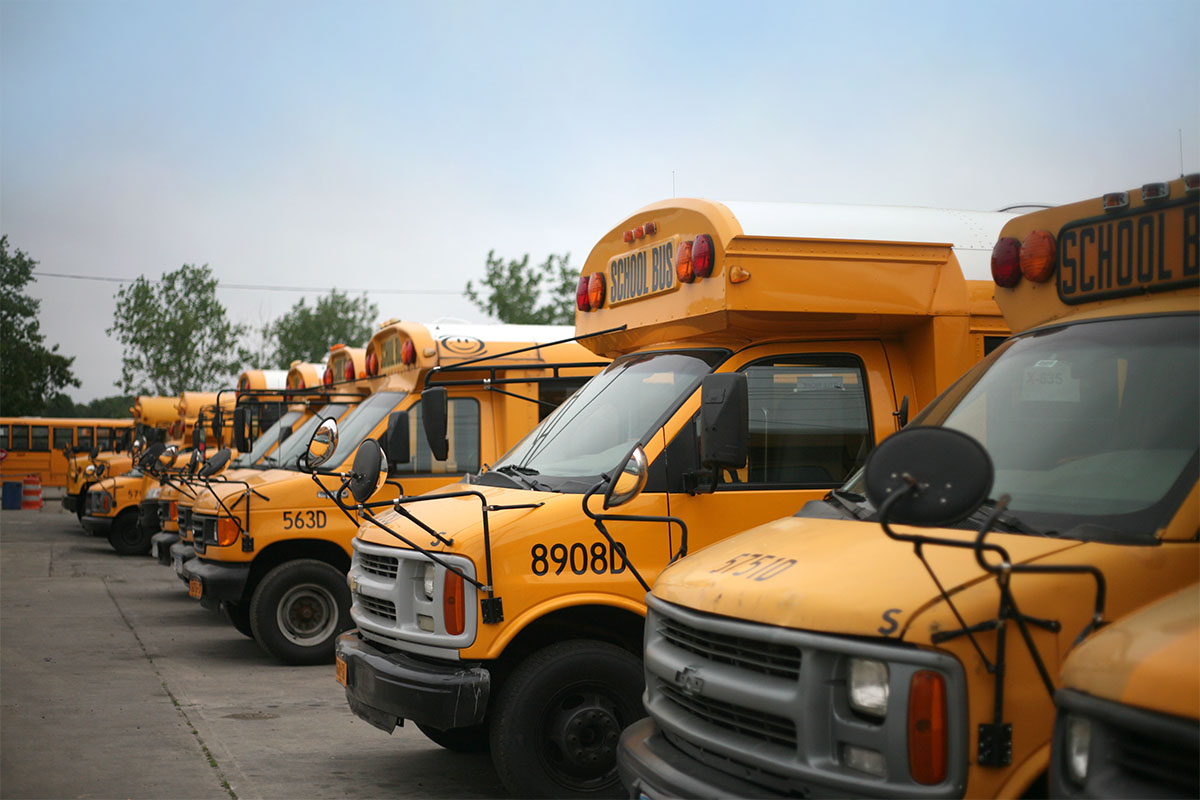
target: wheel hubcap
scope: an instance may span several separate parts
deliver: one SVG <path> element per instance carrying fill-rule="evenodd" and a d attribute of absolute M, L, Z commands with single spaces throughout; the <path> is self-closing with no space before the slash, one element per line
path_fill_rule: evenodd
<path fill-rule="evenodd" d="M 560 696 L 550 710 L 543 752 L 553 771 L 559 774 L 565 784 L 584 789 L 587 785 L 607 782 L 614 770 L 618 739 L 623 727 L 613 701 L 602 692 L 595 690 L 569 692 Z"/>
<path fill-rule="evenodd" d="M 277 608 L 277 623 L 282 634 L 291 642 L 303 646 L 314 646 L 325 640 L 337 627 L 338 611 L 335 599 L 325 588 L 315 584 L 304 584 L 292 588 L 285 594 Z"/>

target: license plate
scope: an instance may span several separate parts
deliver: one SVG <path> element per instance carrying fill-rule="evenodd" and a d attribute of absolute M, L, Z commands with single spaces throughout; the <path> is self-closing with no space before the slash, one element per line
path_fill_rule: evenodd
<path fill-rule="evenodd" d="M 196 578 L 192 578 L 189 582 L 189 596 L 193 598 L 200 599 L 202 598 L 202 583 L 200 579 Z"/>
<path fill-rule="evenodd" d="M 645 248 L 611 259 L 607 268 L 607 304 L 613 306 L 670 291 L 679 286 L 675 278 L 674 255 L 678 245 L 677 236 Z"/>
<path fill-rule="evenodd" d="M 340 655 L 336 656 L 335 665 L 336 679 L 343 687 L 347 686 L 347 665 L 343 658 Z"/>
<path fill-rule="evenodd" d="M 157 559 L 159 555 L 159 542 L 155 541 L 156 542 L 152 542 L 152 558 Z"/>
<path fill-rule="evenodd" d="M 173 556 L 173 563 L 174 569 L 177 575 L 183 576 L 183 557 L 177 554 Z"/>
<path fill-rule="evenodd" d="M 1200 284 L 1200 263 L 1197 256 L 1200 239 L 1200 206 L 1194 198 L 1184 198 L 1171 203 L 1140 209 L 1133 213 L 1086 220 L 1065 225 L 1058 236 L 1059 260 L 1057 279 L 1059 297 L 1064 303 L 1075 304 L 1101 299 L 1168 290 Z"/>

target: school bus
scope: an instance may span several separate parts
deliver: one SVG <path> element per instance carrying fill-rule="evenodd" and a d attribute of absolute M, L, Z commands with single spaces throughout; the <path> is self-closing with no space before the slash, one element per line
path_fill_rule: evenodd
<path fill-rule="evenodd" d="M 429 448 L 416 447 L 389 467 L 406 492 L 421 492 L 453 481 L 501 452 L 537 423 L 540 409 L 555 406 L 604 364 L 575 343 L 552 344 L 570 333 L 568 328 L 540 326 L 469 326 L 387 321 L 373 336 L 366 348 L 365 369 L 360 375 L 370 393 L 354 408 L 338 412 L 327 407 L 318 414 L 338 424 L 338 443 L 328 462 L 330 469 L 347 469 L 358 444 L 398 424 L 415 431 L 423 411 L 422 394 L 428 374 L 434 370 L 457 377 L 447 385 L 451 446 L 436 459 Z M 336 482 L 320 483 L 297 469 L 270 469 L 237 482 L 215 486 L 193 504 L 191 520 L 196 557 L 184 565 L 191 595 L 209 607 L 220 605 L 237 630 L 250 633 L 263 648 L 282 662 L 296 664 L 332 661 L 335 637 L 350 626 L 346 576 L 356 521 L 339 510 L 329 495 L 337 491 Z M 472 361 L 472 368 L 464 373 L 454 367 Z M 506 350 L 531 348 L 509 357 Z"/>
<path fill-rule="evenodd" d="M 178 577 L 188 586 L 189 580 L 185 572 L 185 563 L 196 556 L 192 541 L 191 514 L 197 497 L 210 491 L 211 482 L 226 483 L 243 480 L 250 475 L 246 470 L 253 469 L 293 468 L 318 421 L 312 419 L 316 411 L 324 409 L 327 415 L 339 416 L 359 401 L 365 394 L 364 379 L 354 378 L 347 380 L 344 375 L 365 375 L 365 349 L 339 344 L 331 345 L 324 364 L 293 362 L 288 371 L 283 394 L 297 403 L 270 432 L 271 438 L 265 441 L 260 436 L 247 454 L 241 454 L 230 462 L 227 470 L 215 476 L 204 476 L 193 482 L 193 493 L 179 497 L 175 510 L 178 541 L 166 546 L 168 559 Z M 343 375 L 343 381 L 333 381 L 333 375 Z M 278 446 L 269 443 L 272 439 L 278 439 Z"/>
<path fill-rule="evenodd" d="M 1192 176 L 1019 216 L 1005 226 L 992 251 L 995 298 L 1015 334 L 874 452 L 861 473 L 821 502 L 710 547 L 663 572 L 652 590 L 644 645 L 647 718 L 624 731 L 619 758 L 626 788 L 642 796 L 760 796 L 1017 797 L 1045 795 L 1054 720 L 1054 682 L 1070 646 L 1100 626 L 1198 580 L 1198 463 L 1200 313 L 1198 176 Z"/>
<path fill-rule="evenodd" d="M 140 526 L 151 531 L 151 555 L 164 564 L 170 564 L 169 547 L 179 541 L 178 526 L 178 502 L 181 496 L 192 496 L 195 473 L 182 467 L 174 473 L 160 476 L 158 486 L 149 489 L 140 505 Z M 239 376 L 233 395 L 235 406 L 247 409 L 247 426 L 255 439 L 282 416 L 283 395 L 275 392 L 284 390 L 288 374 L 286 370 L 256 370 L 244 370 Z M 224 402 L 223 392 L 218 392 L 218 401 L 193 429 L 191 448 L 198 450 L 201 457 L 207 450 L 209 436 L 213 437 L 216 450 L 231 442 L 233 420 Z M 230 462 L 230 466 L 241 466 L 250 453 L 240 453 Z M 184 464 L 199 466 L 200 458 L 191 461 L 189 449 L 182 454 L 190 458 Z"/>
<path fill-rule="evenodd" d="M 185 391 L 171 402 L 176 414 L 164 431 L 161 426 L 147 431 L 150 440 L 139 442 L 131 454 L 135 458 L 132 469 L 125 474 L 104 478 L 88 489 L 85 504 L 85 514 L 80 521 L 86 530 L 95 535 L 105 535 L 116 552 L 121 555 L 143 554 L 149 552 L 151 531 L 139 525 L 139 506 L 145 494 L 157 481 L 147 470 L 151 462 L 141 463 L 139 459 L 149 455 L 148 450 L 155 443 L 180 449 L 189 440 L 203 408 L 218 402 L 216 393 Z"/>
<path fill-rule="evenodd" d="M 75 455 L 69 464 L 64 508 L 75 511 L 81 523 L 86 513 L 87 492 L 101 479 L 121 475 L 130 470 L 133 464 L 133 452 L 157 441 L 165 441 L 168 429 L 177 416 L 177 398 L 169 397 L 139 396 L 131 407 L 132 429 L 128 435 L 132 437 L 121 450 L 102 451 L 98 446 L 99 438 L 88 452 Z"/>
<path fill-rule="evenodd" d="M 29 475 L 37 475 L 43 487 L 66 487 L 70 461 L 76 453 L 89 452 L 95 448 L 99 451 L 108 452 L 128 448 L 133 424 L 132 419 L 22 417 L 1 417 L 0 422 L 0 450 L 6 454 L 0 460 L 0 479 L 17 480 Z"/>
<path fill-rule="evenodd" d="M 1092 635 L 1066 658 L 1055 698 L 1059 713 L 1055 724 L 1051 766 L 1051 797 L 1137 798 L 1162 797 L 1195 798 L 1200 792 L 1200 584 L 1193 584 L 1137 611 Z"/>
<path fill-rule="evenodd" d="M 855 470 L 875 444 L 1008 335 L 983 277 L 991 238 L 1011 215 L 990 212 L 816 206 L 681 199 L 654 203 L 627 217 L 595 244 L 580 274 L 575 327 L 583 345 L 614 362 L 489 469 L 439 493 L 402 501 L 359 529 L 350 576 L 356 629 L 339 639 L 337 669 L 353 712 L 388 733 L 407 719 L 450 750 L 490 749 L 499 775 L 513 796 L 553 797 L 616 791 L 615 748 L 620 729 L 642 715 L 640 647 L 648 586 L 671 559 L 821 497 Z M 750 438 L 747 462 L 719 467 L 720 445 L 701 450 L 701 432 L 718 421 Z"/>

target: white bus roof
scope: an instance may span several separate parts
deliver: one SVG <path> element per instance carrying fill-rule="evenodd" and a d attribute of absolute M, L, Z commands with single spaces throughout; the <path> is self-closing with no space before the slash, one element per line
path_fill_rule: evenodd
<path fill-rule="evenodd" d="M 943 243 L 952 245 L 966 280 L 991 280 L 990 256 L 1003 225 L 1019 214 L 1008 212 L 891 206 L 722 201 L 740 224 L 744 235 L 751 236 L 896 242 Z"/>
<path fill-rule="evenodd" d="M 519 344 L 529 343 L 540 344 L 558 341 L 575 337 L 575 327 L 570 325 L 528 325 L 506 324 L 475 324 L 457 321 L 426 323 L 431 336 L 437 341 L 447 337 L 468 337 L 491 343 L 509 342 Z"/>

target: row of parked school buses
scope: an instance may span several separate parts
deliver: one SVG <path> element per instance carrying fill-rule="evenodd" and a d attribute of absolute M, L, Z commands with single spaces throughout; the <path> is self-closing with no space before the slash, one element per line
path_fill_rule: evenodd
<path fill-rule="evenodd" d="M 1025 214 L 669 200 L 640 209 L 599 239 L 579 275 L 574 341 L 567 330 L 384 323 L 362 350 L 335 345 L 325 365 L 294 365 L 281 386 L 252 387 L 253 372 L 194 425 L 194 453 L 208 435 L 237 445 L 176 468 L 179 453 L 161 442 L 137 453 L 140 470 L 155 477 L 137 528 L 196 598 L 284 663 L 332 661 L 353 713 L 388 733 L 408 721 L 449 750 L 489 751 L 502 782 L 516 796 L 1130 796 L 1197 795 L 1200 701 L 1198 426 L 1200 280 L 1200 175 Z M 85 520 L 121 505 L 120 477 L 90 489 Z"/>

